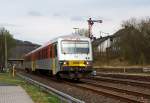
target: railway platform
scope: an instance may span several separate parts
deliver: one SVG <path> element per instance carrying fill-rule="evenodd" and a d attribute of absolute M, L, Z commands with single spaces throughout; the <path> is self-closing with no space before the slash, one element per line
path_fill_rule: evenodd
<path fill-rule="evenodd" d="M 25 91 L 22 87 L 15 85 L 8 84 L 4 84 L 0 83 L 0 103 L 34 103 L 32 100 Z"/>

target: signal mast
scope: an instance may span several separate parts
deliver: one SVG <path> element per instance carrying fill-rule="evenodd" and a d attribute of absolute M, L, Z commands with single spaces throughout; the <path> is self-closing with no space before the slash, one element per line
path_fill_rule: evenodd
<path fill-rule="evenodd" d="M 102 23 L 102 20 L 92 20 L 90 17 L 89 20 L 87 20 L 89 28 L 89 38 L 93 37 L 92 36 L 92 26 L 93 26 L 95 22 Z"/>

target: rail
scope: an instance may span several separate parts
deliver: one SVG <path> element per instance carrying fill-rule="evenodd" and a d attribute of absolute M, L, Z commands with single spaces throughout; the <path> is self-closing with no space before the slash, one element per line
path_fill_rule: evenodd
<path fill-rule="evenodd" d="M 36 86 L 41 87 L 39 88 L 51 94 L 58 96 L 58 97 L 61 101 L 61 103 L 63 103 L 64 100 L 66 102 L 64 103 L 68 102 L 66 103 L 85 103 L 85 102 L 80 100 L 68 95 L 69 94 L 66 94 L 55 89 L 44 84 L 40 83 L 37 81 L 31 79 L 22 75 L 17 73 L 18 76 L 22 78 L 26 81 Z"/>

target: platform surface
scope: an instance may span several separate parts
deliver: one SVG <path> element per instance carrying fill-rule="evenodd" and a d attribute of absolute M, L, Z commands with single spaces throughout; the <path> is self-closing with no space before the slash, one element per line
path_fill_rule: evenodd
<path fill-rule="evenodd" d="M 34 103 L 30 97 L 28 95 L 22 87 L 13 85 L 12 86 L 10 85 L 0 85 L 0 103 Z"/>

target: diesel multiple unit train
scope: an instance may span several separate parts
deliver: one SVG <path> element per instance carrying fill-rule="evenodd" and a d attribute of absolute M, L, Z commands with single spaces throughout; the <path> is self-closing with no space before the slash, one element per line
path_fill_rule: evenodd
<path fill-rule="evenodd" d="M 69 35 L 67 36 L 62 36 L 54 39 L 50 41 L 44 45 L 26 54 L 24 58 L 25 62 L 24 61 L 25 70 L 29 72 L 30 71 L 36 71 L 48 73 L 52 75 L 54 75 L 58 78 L 59 78 L 79 79 L 85 77 L 91 74 L 92 70 L 92 60 L 93 62 L 92 51 L 91 41 L 89 38 L 77 35 Z"/>

